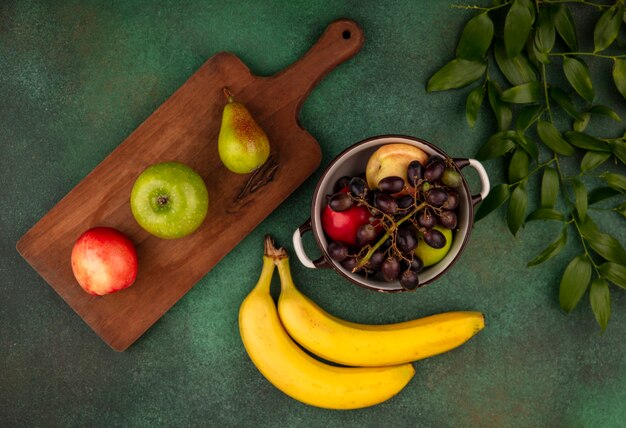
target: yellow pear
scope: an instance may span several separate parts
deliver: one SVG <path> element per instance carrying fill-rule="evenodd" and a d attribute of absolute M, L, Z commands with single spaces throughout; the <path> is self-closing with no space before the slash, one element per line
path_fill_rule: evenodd
<path fill-rule="evenodd" d="M 218 150 L 221 161 L 230 171 L 240 174 L 245 174 L 253 171 L 263 165 L 269 157 L 270 147 L 266 134 L 256 122 L 244 104 L 234 101 L 232 93 L 225 87 L 224 92 L 228 101 L 223 111 L 221 127 L 218 142 Z"/>

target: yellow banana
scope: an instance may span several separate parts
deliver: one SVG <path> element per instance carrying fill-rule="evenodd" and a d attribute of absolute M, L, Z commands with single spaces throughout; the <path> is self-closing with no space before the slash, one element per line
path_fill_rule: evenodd
<path fill-rule="evenodd" d="M 448 312 L 401 323 L 382 325 L 368 325 L 353 323 L 337 318 L 325 311 L 298 290 L 292 280 L 288 259 L 284 258 L 277 261 L 281 284 L 281 292 L 278 304 L 279 317 L 286 330 L 295 341 L 313 353 L 329 361 L 350 366 L 380 366 L 395 365 L 419 360 L 448 351 L 463 344 L 484 327 L 484 315 L 478 312 Z"/>
<path fill-rule="evenodd" d="M 415 373 L 412 364 L 407 364 L 385 367 L 338 367 L 325 364 L 313 358 L 299 348 L 289 336 L 281 324 L 275 304 L 269 292 L 276 259 L 286 257 L 285 250 L 275 250 L 270 239 L 266 236 L 265 253 L 261 275 L 256 286 L 244 300 L 240 308 L 239 319 L 240 334 L 245 348 L 256 367 L 271 383 L 286 394 L 297 400 L 313 406 L 334 409 L 354 409 L 370 406 L 386 400 L 398 393 L 410 380 Z"/>

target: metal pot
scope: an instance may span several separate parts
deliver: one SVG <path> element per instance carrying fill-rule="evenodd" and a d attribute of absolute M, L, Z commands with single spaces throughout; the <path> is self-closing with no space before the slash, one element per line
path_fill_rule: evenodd
<path fill-rule="evenodd" d="M 451 268 L 461 255 L 469 239 L 473 225 L 474 207 L 489 194 L 490 186 L 487 174 L 481 163 L 474 159 L 465 159 L 451 158 L 439 148 L 429 142 L 415 137 L 395 135 L 385 135 L 369 138 L 351 146 L 336 157 L 324 171 L 315 189 L 311 205 L 311 217 L 294 232 L 293 241 L 297 257 L 304 266 L 311 268 L 331 268 L 350 281 L 365 288 L 383 292 L 394 292 L 405 291 L 397 281 L 389 282 L 373 277 L 369 278 L 350 272 L 328 256 L 327 250 L 328 241 L 322 229 L 321 214 L 326 202 L 326 195 L 332 194 L 337 180 L 344 176 L 355 176 L 364 172 L 368 159 L 382 145 L 393 143 L 404 143 L 418 147 L 430 155 L 437 154 L 447 159 L 451 159 L 459 171 L 468 165 L 476 170 L 480 178 L 482 190 L 477 194 L 472 195 L 464 176 L 458 189 L 460 200 L 458 210 L 458 224 L 450 250 L 444 259 L 432 266 L 426 268 L 418 274 L 420 286 L 433 282 Z M 302 235 L 308 231 L 312 232 L 318 247 L 323 255 L 314 261 L 306 255 L 302 242 Z"/>

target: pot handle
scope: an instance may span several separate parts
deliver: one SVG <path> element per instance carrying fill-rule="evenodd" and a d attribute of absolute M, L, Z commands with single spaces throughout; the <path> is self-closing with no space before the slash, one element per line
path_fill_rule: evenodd
<path fill-rule="evenodd" d="M 301 225 L 298 229 L 296 229 L 293 235 L 293 243 L 296 254 L 301 264 L 308 268 L 324 268 L 329 267 L 327 261 L 323 256 L 315 260 L 312 260 L 306 255 L 302 241 L 302 235 L 307 232 L 312 230 L 310 217 L 306 222 Z"/>
<path fill-rule="evenodd" d="M 455 163 L 460 170 L 467 166 L 470 166 L 475 169 L 479 176 L 481 184 L 481 190 L 478 194 L 472 195 L 472 203 L 474 206 L 486 198 L 490 191 L 490 183 L 488 175 L 482 163 L 475 159 L 471 158 L 467 159 L 454 159 Z"/>

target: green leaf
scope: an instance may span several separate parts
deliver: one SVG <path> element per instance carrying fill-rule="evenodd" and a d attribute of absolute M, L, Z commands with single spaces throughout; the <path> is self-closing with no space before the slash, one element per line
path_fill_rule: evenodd
<path fill-rule="evenodd" d="M 535 102 L 540 98 L 541 92 L 541 84 L 535 81 L 526 83 L 506 89 L 501 94 L 501 100 L 506 102 L 519 104 L 524 103 L 531 103 Z"/>
<path fill-rule="evenodd" d="M 581 170 L 585 172 L 590 171 L 601 165 L 603 163 L 612 155 L 606 152 L 588 151 L 583 157 L 581 161 Z"/>
<path fill-rule="evenodd" d="M 501 42 L 496 42 L 494 46 L 494 57 L 499 68 L 508 81 L 513 85 L 521 85 L 521 84 L 537 80 L 536 74 L 532 66 L 526 57 L 521 53 L 518 55 L 511 58 L 508 57 L 504 46 Z"/>
<path fill-rule="evenodd" d="M 513 235 L 516 235 L 523 223 L 526 216 L 528 201 L 528 194 L 524 183 L 519 184 L 521 185 L 516 186 L 511 195 L 508 207 L 507 216 L 507 221 L 509 229 Z"/>
<path fill-rule="evenodd" d="M 432 76 L 429 81 L 427 87 L 427 92 L 448 90 L 463 87 L 479 79 L 486 72 L 486 64 L 478 61 L 470 61 L 460 58 L 456 58 L 445 65 Z"/>
<path fill-rule="evenodd" d="M 586 65 L 582 60 L 571 57 L 565 57 L 563 63 L 563 69 L 568 82 L 581 97 L 591 103 L 594 97 L 594 92 L 591 79 Z"/>
<path fill-rule="evenodd" d="M 567 228 L 564 227 L 559 234 L 555 240 L 553 241 L 540 253 L 537 256 L 527 263 L 527 267 L 530 267 L 538 265 L 553 258 L 562 250 L 565 245 L 567 241 Z"/>
<path fill-rule="evenodd" d="M 531 46 L 526 48 L 530 50 L 529 55 L 534 61 L 543 64 L 550 64 L 550 58 L 548 54 L 540 50 L 537 46 L 534 38 L 528 39 L 528 45 Z M 531 51 L 532 55 L 530 53 Z"/>
<path fill-rule="evenodd" d="M 538 119 L 543 111 L 544 107 L 540 105 L 531 105 L 533 106 L 528 106 L 519 111 L 516 121 L 516 126 L 517 130 L 521 132 L 525 131 L 528 127 Z"/>
<path fill-rule="evenodd" d="M 527 41 L 525 49 L 525 52 L 531 65 L 537 69 L 541 68 L 541 63 L 545 64 L 549 61 L 548 55 L 539 51 L 536 46 L 534 42 L 534 38 L 530 37 Z"/>
<path fill-rule="evenodd" d="M 615 84 L 618 90 L 625 99 L 626 97 L 626 59 L 615 59 L 612 73 Z"/>
<path fill-rule="evenodd" d="M 613 283 L 621 287 L 626 289 L 626 266 L 618 263 L 610 262 L 602 264 L 599 268 L 600 273 Z"/>
<path fill-rule="evenodd" d="M 531 26 L 534 24 L 536 16 L 535 5 L 533 1 L 534 0 L 520 0 L 523 5 L 527 8 L 530 14 L 531 18 Z"/>
<path fill-rule="evenodd" d="M 546 53 L 551 51 L 555 42 L 555 29 L 554 18 L 552 13 L 552 9 L 548 7 L 540 9 L 539 18 L 536 27 L 534 42 L 539 51 Z"/>
<path fill-rule="evenodd" d="M 616 121 L 621 122 L 622 120 L 618 113 L 606 106 L 597 104 L 591 107 L 588 111 L 589 113 L 602 116 L 607 117 Z"/>
<path fill-rule="evenodd" d="M 546 220 L 565 221 L 564 215 L 560 212 L 552 208 L 539 208 L 534 211 L 526 218 L 526 222 L 530 221 L 539 220 Z"/>
<path fill-rule="evenodd" d="M 526 2 L 519 0 L 515 0 L 508 12 L 505 20 L 504 31 L 504 39 L 508 58 L 514 57 L 522 51 L 531 29 L 532 23 L 532 16 Z"/>
<path fill-rule="evenodd" d="M 609 321 L 611 312 L 610 299 L 610 293 L 608 283 L 602 279 L 598 278 L 591 282 L 590 295 L 590 302 L 593 312 L 602 332 L 604 332 Z"/>
<path fill-rule="evenodd" d="M 573 129 L 578 132 L 584 132 L 590 120 L 591 116 L 589 113 L 584 113 L 582 114 L 581 115 L 581 120 L 575 120 L 573 125 Z"/>
<path fill-rule="evenodd" d="M 561 89 L 557 87 L 551 87 L 549 92 L 551 98 L 555 100 L 559 106 L 565 110 L 571 117 L 577 120 L 582 120 L 582 116 L 576 109 L 572 102 L 571 98 L 566 92 Z"/>
<path fill-rule="evenodd" d="M 584 221 L 578 220 L 578 225 L 583 235 L 593 250 L 602 257 L 607 260 L 617 262 L 623 262 L 626 258 L 626 252 L 620 243 L 613 237 L 600 231 L 591 219 L 589 215 L 587 215 Z"/>
<path fill-rule="evenodd" d="M 491 136 L 487 142 L 480 148 L 475 157 L 480 160 L 486 160 L 496 158 L 501 156 L 515 148 L 516 146 L 512 139 L 516 136 L 514 131 L 501 131 Z"/>
<path fill-rule="evenodd" d="M 622 140 L 610 140 L 609 144 L 613 153 L 622 163 L 626 164 L 626 141 Z"/>
<path fill-rule="evenodd" d="M 499 131 L 503 131 L 508 129 L 512 120 L 512 111 L 508 104 L 505 103 L 500 100 L 500 87 L 494 82 L 488 79 L 487 86 L 488 98 L 493 111 L 498 122 Z"/>
<path fill-rule="evenodd" d="M 614 173 L 607 173 L 602 174 L 601 178 L 602 177 L 610 187 L 622 192 L 626 191 L 626 176 L 620 174 Z"/>
<path fill-rule="evenodd" d="M 561 308 L 568 313 L 574 309 L 584 294 L 589 284 L 592 266 L 586 256 L 582 255 L 573 259 L 566 268 L 560 283 L 559 298 Z"/>
<path fill-rule="evenodd" d="M 622 217 L 626 218 L 626 202 L 625 202 L 620 205 L 612 209 L 621 215 L 622 215 Z"/>
<path fill-rule="evenodd" d="M 562 137 L 560 133 L 553 124 L 542 120 L 537 121 L 537 132 L 543 143 L 547 145 L 550 149 L 559 154 L 567 156 L 572 156 L 575 152 L 572 146 L 566 141 Z"/>
<path fill-rule="evenodd" d="M 472 128 L 474 127 L 477 117 L 479 109 L 483 102 L 485 91 L 485 87 L 481 85 L 471 91 L 468 95 L 466 103 L 466 118 L 469 126 Z"/>
<path fill-rule="evenodd" d="M 559 188 L 559 177 L 557 172 L 555 168 L 550 167 L 546 167 L 543 175 L 541 189 L 541 207 L 546 208 L 554 208 L 558 194 Z"/>
<path fill-rule="evenodd" d="M 492 42 L 494 31 L 494 26 L 487 12 L 483 12 L 467 22 L 462 33 L 456 52 L 457 57 L 469 60 L 479 60 L 485 57 L 487 51 Z"/>
<path fill-rule="evenodd" d="M 559 4 L 556 8 L 554 16 L 555 24 L 555 28 L 563 40 L 573 52 L 578 51 L 578 45 L 574 22 L 570 12 L 567 6 L 563 4 Z"/>
<path fill-rule="evenodd" d="M 610 152 L 611 150 L 609 145 L 605 142 L 589 135 L 580 132 L 572 131 L 567 131 L 564 135 L 566 140 L 573 145 L 580 148 L 588 150 L 601 151 Z"/>
<path fill-rule="evenodd" d="M 589 192 L 588 197 L 588 204 L 591 205 L 614 196 L 620 195 L 620 192 L 612 188 L 608 187 L 598 187 Z"/>
<path fill-rule="evenodd" d="M 520 148 L 518 148 L 514 152 L 509 165 L 508 175 L 509 177 L 509 183 L 514 183 L 518 181 L 527 177 L 529 169 L 529 160 L 528 156 L 526 152 Z"/>
<path fill-rule="evenodd" d="M 596 24 L 594 31 L 594 43 L 595 47 L 594 52 L 599 52 L 607 48 L 614 42 L 618 35 L 624 11 L 622 5 L 619 6 L 615 5 L 604 12 L 601 16 Z"/>
<path fill-rule="evenodd" d="M 479 221 L 481 219 L 485 217 L 490 213 L 501 206 L 509 199 L 510 195 L 509 186 L 506 184 L 500 184 L 491 189 L 491 190 L 487 197 L 483 200 L 475 214 L 475 221 Z"/>
<path fill-rule="evenodd" d="M 572 186 L 574 193 L 576 210 L 577 210 L 579 218 L 582 220 L 584 220 L 586 216 L 588 204 L 587 197 L 587 191 L 584 185 L 581 181 L 577 179 L 572 179 Z"/>
<path fill-rule="evenodd" d="M 534 140 L 518 131 L 517 135 L 517 139 L 515 140 L 518 144 L 521 147 L 534 159 L 538 159 L 538 148 L 536 143 Z"/>

